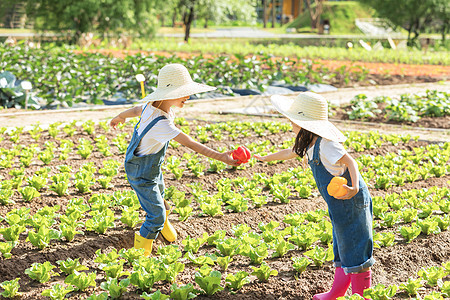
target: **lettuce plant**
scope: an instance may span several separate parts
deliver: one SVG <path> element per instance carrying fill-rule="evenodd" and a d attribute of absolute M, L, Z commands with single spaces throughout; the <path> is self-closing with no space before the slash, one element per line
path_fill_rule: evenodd
<path fill-rule="evenodd" d="M 222 273 L 218 271 L 212 271 L 211 267 L 203 266 L 202 268 L 198 269 L 195 273 L 195 282 L 199 285 L 203 292 L 207 294 L 208 295 L 212 295 L 219 291 L 221 291 L 225 288 L 220 285 L 221 283 Z"/>
<path fill-rule="evenodd" d="M 411 227 L 406 226 L 402 226 L 400 229 L 400 234 L 405 238 L 407 243 L 409 243 L 417 237 L 421 232 L 422 231 L 420 227 L 415 224 L 412 224 Z"/>
<path fill-rule="evenodd" d="M 0 232 L 3 236 L 3 238 L 7 241 L 14 242 L 14 243 L 18 241 L 20 234 L 26 230 L 25 226 L 16 224 L 15 224 L 8 227 L 2 227 L 0 228 Z"/>
<path fill-rule="evenodd" d="M 304 255 L 305 255 L 312 259 L 315 265 L 319 267 L 326 261 L 332 259 L 332 251 L 331 254 L 326 250 L 319 246 L 315 246 L 314 248 L 304 253 Z"/>
<path fill-rule="evenodd" d="M 263 262 L 265 258 L 267 258 L 269 254 L 268 252 L 268 248 L 267 244 L 263 243 L 261 245 L 257 245 L 253 246 L 249 244 L 243 244 L 240 248 L 239 252 L 241 255 L 249 257 L 251 261 L 251 263 L 255 264 L 259 264 Z"/>
<path fill-rule="evenodd" d="M 116 261 L 120 258 L 120 256 L 117 252 L 117 249 L 113 248 L 110 252 L 106 253 L 101 253 L 101 249 L 99 249 L 95 252 L 96 256 L 95 260 L 93 261 L 102 264 L 106 264 L 115 262 Z"/>
<path fill-rule="evenodd" d="M 122 210 L 122 215 L 120 219 L 120 221 L 126 225 L 130 228 L 134 228 L 139 221 L 139 211 L 137 210 L 133 207 L 124 207 Z"/>
<path fill-rule="evenodd" d="M 96 287 L 96 274 L 95 272 L 87 273 L 75 271 L 73 273 L 66 277 L 66 278 L 64 282 L 71 285 L 75 286 L 75 290 L 78 290 L 83 291 L 85 290 L 90 286 Z"/>
<path fill-rule="evenodd" d="M 422 232 L 426 234 L 427 235 L 432 234 L 436 234 L 440 232 L 439 223 L 431 219 L 425 219 L 423 220 L 419 220 L 417 221 L 417 225 L 421 228 Z"/>
<path fill-rule="evenodd" d="M 193 253 L 191 252 L 187 252 L 184 256 L 184 258 L 186 258 L 190 261 L 195 265 L 200 265 L 198 266 L 207 265 L 214 265 L 217 259 L 217 257 L 213 254 L 214 255 L 209 255 L 207 254 L 203 256 L 195 257 Z"/>
<path fill-rule="evenodd" d="M 250 280 L 248 277 L 249 273 L 248 273 L 244 271 L 239 271 L 235 274 L 228 274 L 225 280 L 226 282 L 226 287 L 227 287 L 231 290 L 236 291 L 240 289 L 246 284 L 250 282 Z"/>
<path fill-rule="evenodd" d="M 305 257 L 292 257 L 291 259 L 293 262 L 293 266 L 295 270 L 299 273 L 301 273 L 305 271 L 308 265 L 309 265 L 313 262 L 312 261 Z"/>
<path fill-rule="evenodd" d="M 378 284 L 378 285 L 372 287 L 365 290 L 364 291 L 364 296 L 365 298 L 370 297 L 370 299 L 387 299 L 385 300 L 393 299 L 398 289 L 399 288 L 395 285 L 391 285 L 387 287 L 386 286 L 382 284 Z"/>
<path fill-rule="evenodd" d="M 71 286 L 64 286 L 60 284 L 55 284 L 49 289 L 44 290 L 41 294 L 42 296 L 46 296 L 50 298 L 52 300 L 63 300 L 68 293 L 73 291 L 75 289 Z"/>
<path fill-rule="evenodd" d="M 146 292 L 145 291 L 142 295 L 141 293 L 141 298 L 145 299 L 146 300 L 165 300 L 170 298 L 170 296 L 168 295 L 162 294 L 160 290 L 157 290 L 156 292 L 149 294 Z M 172 297 L 172 299 L 189 299 L 187 298 L 178 298 Z M 176 285 L 175 283 L 174 285 Z M 192 288 L 193 290 L 193 287 Z"/>
<path fill-rule="evenodd" d="M 144 249 L 142 248 L 137 249 L 133 247 L 128 249 L 123 248 L 119 250 L 119 256 L 125 259 L 131 264 L 140 257 L 144 255 Z"/>
<path fill-rule="evenodd" d="M 233 260 L 231 256 L 226 256 L 222 257 L 217 257 L 217 263 L 224 271 L 227 270 L 229 265 Z"/>
<path fill-rule="evenodd" d="M 170 264 L 177 261 L 182 255 L 182 253 L 179 249 L 179 245 L 175 245 L 171 244 L 173 245 L 167 245 L 163 247 L 159 247 L 157 252 L 160 256 L 160 261 L 164 263 L 165 264 Z"/>
<path fill-rule="evenodd" d="M 182 241 L 182 243 L 184 246 L 184 251 L 187 252 L 197 253 L 199 249 L 206 241 L 206 240 L 208 237 L 207 233 L 205 233 L 204 232 L 203 237 L 197 238 L 190 238 L 189 234 L 187 237 L 187 238 Z"/>
<path fill-rule="evenodd" d="M 162 268 L 161 268 L 164 273 L 165 277 L 164 281 L 165 280 L 170 283 L 171 283 L 175 282 L 177 275 L 185 269 L 185 264 L 178 262 L 173 262 L 169 264 L 162 264 Z"/>
<path fill-rule="evenodd" d="M 404 283 L 400 284 L 399 288 L 402 290 L 403 290 L 409 294 L 407 295 L 413 296 L 417 295 L 418 290 L 423 288 L 422 287 L 421 279 L 413 279 L 411 276 L 406 283 Z"/>
<path fill-rule="evenodd" d="M 76 271 L 88 270 L 90 269 L 83 265 L 79 262 L 79 259 L 81 258 L 77 258 L 74 260 L 70 258 L 69 258 L 65 260 L 59 260 L 56 262 L 59 266 L 59 269 L 67 275 L 69 275 L 75 272 Z"/>
<path fill-rule="evenodd" d="M 380 246 L 389 247 L 395 245 L 395 234 L 391 232 L 380 232 L 374 235 L 374 246 L 377 247 L 382 247 Z"/>
<path fill-rule="evenodd" d="M 104 271 L 107 278 L 118 278 L 125 275 L 130 275 L 130 273 L 125 271 L 123 271 L 123 266 L 126 261 L 124 259 L 120 259 L 120 260 L 106 264 L 100 264 L 100 268 Z"/>
<path fill-rule="evenodd" d="M 58 196 L 62 196 L 67 194 L 67 192 L 69 185 L 69 174 L 67 173 L 59 173 L 61 174 L 56 174 L 52 176 L 53 184 L 50 185 L 49 189 L 57 193 Z"/>
<path fill-rule="evenodd" d="M 218 240 L 222 240 L 224 239 L 226 235 L 226 231 L 224 230 L 217 230 L 212 235 L 208 237 L 206 241 L 210 247 L 211 246 L 216 245 Z"/>
<path fill-rule="evenodd" d="M 47 261 L 43 263 L 33 263 L 30 268 L 29 268 L 25 270 L 25 274 L 29 275 L 30 278 L 39 282 L 42 283 L 48 282 L 52 276 L 59 276 L 59 273 L 52 271 L 55 267 L 56 266 L 52 265 L 49 261 Z"/>
<path fill-rule="evenodd" d="M 86 229 L 89 231 L 93 231 L 97 232 L 101 234 L 104 234 L 108 228 L 112 228 L 115 227 L 114 219 L 115 220 L 114 214 L 111 210 L 107 210 L 106 212 L 94 214 L 94 216 L 86 221 Z"/>
<path fill-rule="evenodd" d="M 221 240 L 217 240 L 216 243 L 216 247 L 220 252 L 223 256 L 233 256 L 237 254 L 238 253 L 238 249 L 241 244 L 241 241 L 237 239 L 232 238 L 228 238 L 228 239 Z"/>
<path fill-rule="evenodd" d="M 6 298 L 16 298 L 14 297 L 22 295 L 21 294 L 21 293 L 17 291 L 19 290 L 20 286 L 19 282 L 20 278 L 15 278 L 14 280 L 8 281 L 4 281 L 0 283 L 0 287 L 4 289 L 4 290 L 0 295 Z"/>
<path fill-rule="evenodd" d="M 0 204 L 3 205 L 13 204 L 16 202 L 11 199 L 12 195 L 13 197 L 14 191 L 10 189 L 0 189 Z"/>
<path fill-rule="evenodd" d="M 152 288 L 155 282 L 157 282 L 166 278 L 164 270 L 160 267 L 154 264 L 153 267 L 147 268 L 140 266 L 134 268 L 134 272 L 130 276 L 131 285 L 132 284 L 136 286 L 142 290 L 148 290 Z"/>
<path fill-rule="evenodd" d="M 179 300 L 186 300 L 196 298 L 197 296 L 194 292 L 194 288 L 192 284 L 190 283 L 183 286 L 179 286 L 178 287 L 176 283 L 173 283 L 170 288 L 171 290 L 170 299 Z M 165 298 L 157 298 L 160 299 L 167 299 Z M 166 297 L 169 298 L 169 296 Z"/>
<path fill-rule="evenodd" d="M 279 236 L 278 238 L 271 242 L 274 247 L 275 252 L 272 255 L 272 257 L 282 257 L 289 251 L 295 249 L 295 246 L 284 239 L 283 237 Z"/>
<path fill-rule="evenodd" d="M 205 202 L 200 204 L 200 208 L 202 211 L 205 214 L 213 217 L 219 215 L 223 215 L 222 208 L 222 206 L 220 202 L 216 200 L 212 200 L 211 202 L 207 203 Z"/>
<path fill-rule="evenodd" d="M 62 236 L 69 242 L 73 240 L 76 234 L 83 234 L 83 231 L 78 230 L 78 228 L 84 223 L 80 222 L 66 223 L 62 222 L 59 226 L 60 231 Z M 66 216 L 61 216 L 64 217 Z"/>
<path fill-rule="evenodd" d="M 49 229 L 46 225 L 42 225 L 37 232 L 31 230 L 28 232 L 28 236 L 26 240 L 26 241 L 30 241 L 35 247 L 37 247 L 42 250 L 43 249 L 48 246 L 51 240 L 55 239 L 59 240 L 61 237 L 61 232 L 58 231 L 54 229 Z"/>
<path fill-rule="evenodd" d="M 251 274 L 251 275 L 255 275 L 259 280 L 264 282 L 268 280 L 270 276 L 276 276 L 278 275 L 278 271 L 269 267 L 266 262 L 262 262 L 262 263 L 259 268 L 257 267 L 252 267 L 253 271 Z"/>
<path fill-rule="evenodd" d="M 187 206 L 183 207 L 176 207 L 173 211 L 179 214 L 179 221 L 181 221 L 181 222 L 186 220 L 192 215 L 193 209 L 191 206 Z"/>
<path fill-rule="evenodd" d="M 11 258 L 12 254 L 11 255 L 11 250 L 14 248 L 15 244 L 14 242 L 0 242 L 0 251 L 4 258 L 6 259 Z"/>
<path fill-rule="evenodd" d="M 306 249 L 310 248 L 313 243 L 318 240 L 318 238 L 313 230 L 304 230 L 290 237 L 289 236 L 289 241 L 291 241 L 295 244 L 302 250 L 306 250 Z"/>
<path fill-rule="evenodd" d="M 442 279 L 445 275 L 445 272 L 443 267 L 433 266 L 426 269 L 427 268 L 421 268 L 418 273 L 418 276 L 422 278 L 427 281 L 427 284 L 432 287 L 437 285 Z"/>
<path fill-rule="evenodd" d="M 116 299 L 121 297 L 123 293 L 127 291 L 127 288 L 130 284 L 130 279 L 128 278 L 123 279 L 119 281 L 117 278 L 113 278 L 111 277 L 105 282 L 100 283 L 100 287 L 104 290 L 108 291 L 109 296 L 113 299 Z"/>
<path fill-rule="evenodd" d="M 19 191 L 21 194 L 24 200 L 24 201 L 29 202 L 33 199 L 40 196 L 40 194 L 35 188 L 30 186 L 26 186 L 25 188 L 19 189 Z"/>

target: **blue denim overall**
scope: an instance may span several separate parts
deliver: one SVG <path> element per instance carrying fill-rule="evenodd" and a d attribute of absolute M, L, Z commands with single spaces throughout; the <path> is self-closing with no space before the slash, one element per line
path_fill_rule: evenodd
<path fill-rule="evenodd" d="M 308 161 L 310 166 L 318 188 L 328 207 L 329 216 L 332 222 L 333 242 L 334 262 L 336 267 L 342 267 L 346 274 L 351 273 L 356 273 L 364 269 L 372 266 L 376 261 L 373 257 L 372 208 L 372 201 L 367 186 L 358 171 L 359 183 L 359 191 L 353 198 L 345 200 L 339 200 L 329 195 L 327 191 L 327 187 L 333 177 L 324 166 L 320 159 L 320 143 L 322 138 L 318 137 L 314 145 L 313 158 Z M 341 176 L 346 178 L 349 186 L 352 186 L 348 168 L 345 173 Z"/>
<path fill-rule="evenodd" d="M 144 222 L 140 229 L 140 235 L 145 238 L 150 239 L 155 239 L 164 226 L 166 215 L 166 209 L 164 203 L 164 182 L 161 168 L 169 142 L 167 142 L 161 150 L 156 153 L 142 156 L 136 156 L 135 152 L 141 140 L 150 129 L 159 121 L 167 117 L 161 116 L 151 121 L 139 136 L 138 129 L 140 121 L 135 126 L 132 138 L 126 152 L 125 163 L 125 169 L 129 183 L 136 193 L 141 206 L 147 214 Z"/>

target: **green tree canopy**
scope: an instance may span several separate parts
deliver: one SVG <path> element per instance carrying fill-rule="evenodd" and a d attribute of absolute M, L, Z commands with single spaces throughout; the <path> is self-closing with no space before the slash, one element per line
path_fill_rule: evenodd
<path fill-rule="evenodd" d="M 71 42 L 76 42 L 83 33 L 90 32 L 101 33 L 105 35 L 123 33 L 137 33 L 141 35 L 150 35 L 154 34 L 157 22 L 156 17 L 157 11 L 163 1 L 151 0 L 43 0 L 27 0 L 27 15 L 35 20 L 35 29 L 40 30 L 49 30 L 66 31 L 71 38 Z"/>
<path fill-rule="evenodd" d="M 408 32 L 408 44 L 411 46 L 415 44 L 420 33 L 422 33 L 434 26 L 438 26 L 442 33 L 444 38 L 449 29 L 448 25 L 449 21 L 448 13 L 450 9 L 450 1 L 446 0 L 404 0 L 400 1 L 396 0 L 359 0 L 362 2 L 373 7 L 376 10 L 380 17 L 388 19 L 393 25 L 405 28 Z"/>

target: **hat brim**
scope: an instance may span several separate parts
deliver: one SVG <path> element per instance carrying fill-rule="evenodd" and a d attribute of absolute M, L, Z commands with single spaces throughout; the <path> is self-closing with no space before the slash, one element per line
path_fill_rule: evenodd
<path fill-rule="evenodd" d="M 344 142 L 346 138 L 343 133 L 327 120 L 319 120 L 311 119 L 288 111 L 295 99 L 293 98 L 280 95 L 272 95 L 270 99 L 272 104 L 276 110 L 296 124 L 302 128 L 329 140 L 339 142 Z"/>
<path fill-rule="evenodd" d="M 158 101 L 175 99 L 184 97 L 189 96 L 200 93 L 216 90 L 216 87 L 211 86 L 194 82 L 177 87 L 158 88 L 152 93 L 143 98 L 141 101 Z"/>

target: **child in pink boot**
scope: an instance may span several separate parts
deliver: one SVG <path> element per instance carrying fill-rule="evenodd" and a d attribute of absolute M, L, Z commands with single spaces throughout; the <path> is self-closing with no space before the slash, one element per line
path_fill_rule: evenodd
<path fill-rule="evenodd" d="M 275 108 L 289 119 L 293 126 L 293 130 L 297 135 L 293 149 L 286 149 L 264 156 L 255 155 L 256 158 L 262 161 L 285 160 L 306 155 L 319 191 L 326 202 L 333 229 L 333 241 L 334 263 L 336 267 L 333 285 L 329 292 L 315 295 L 313 299 L 318 300 L 329 300 L 344 296 L 351 283 L 352 293 L 363 296 L 363 291 L 371 286 L 371 273 L 370 268 L 375 262 L 373 257 L 372 214 L 372 200 L 367 187 L 358 170 L 358 165 L 341 144 L 346 138 L 335 126 L 328 121 L 328 102 L 321 96 L 311 92 L 304 92 L 293 98 L 277 95 L 271 96 L 271 101 Z M 334 175 L 347 178 L 348 185 L 342 185 L 348 192 L 340 197 L 331 197 L 326 189 Z"/>

